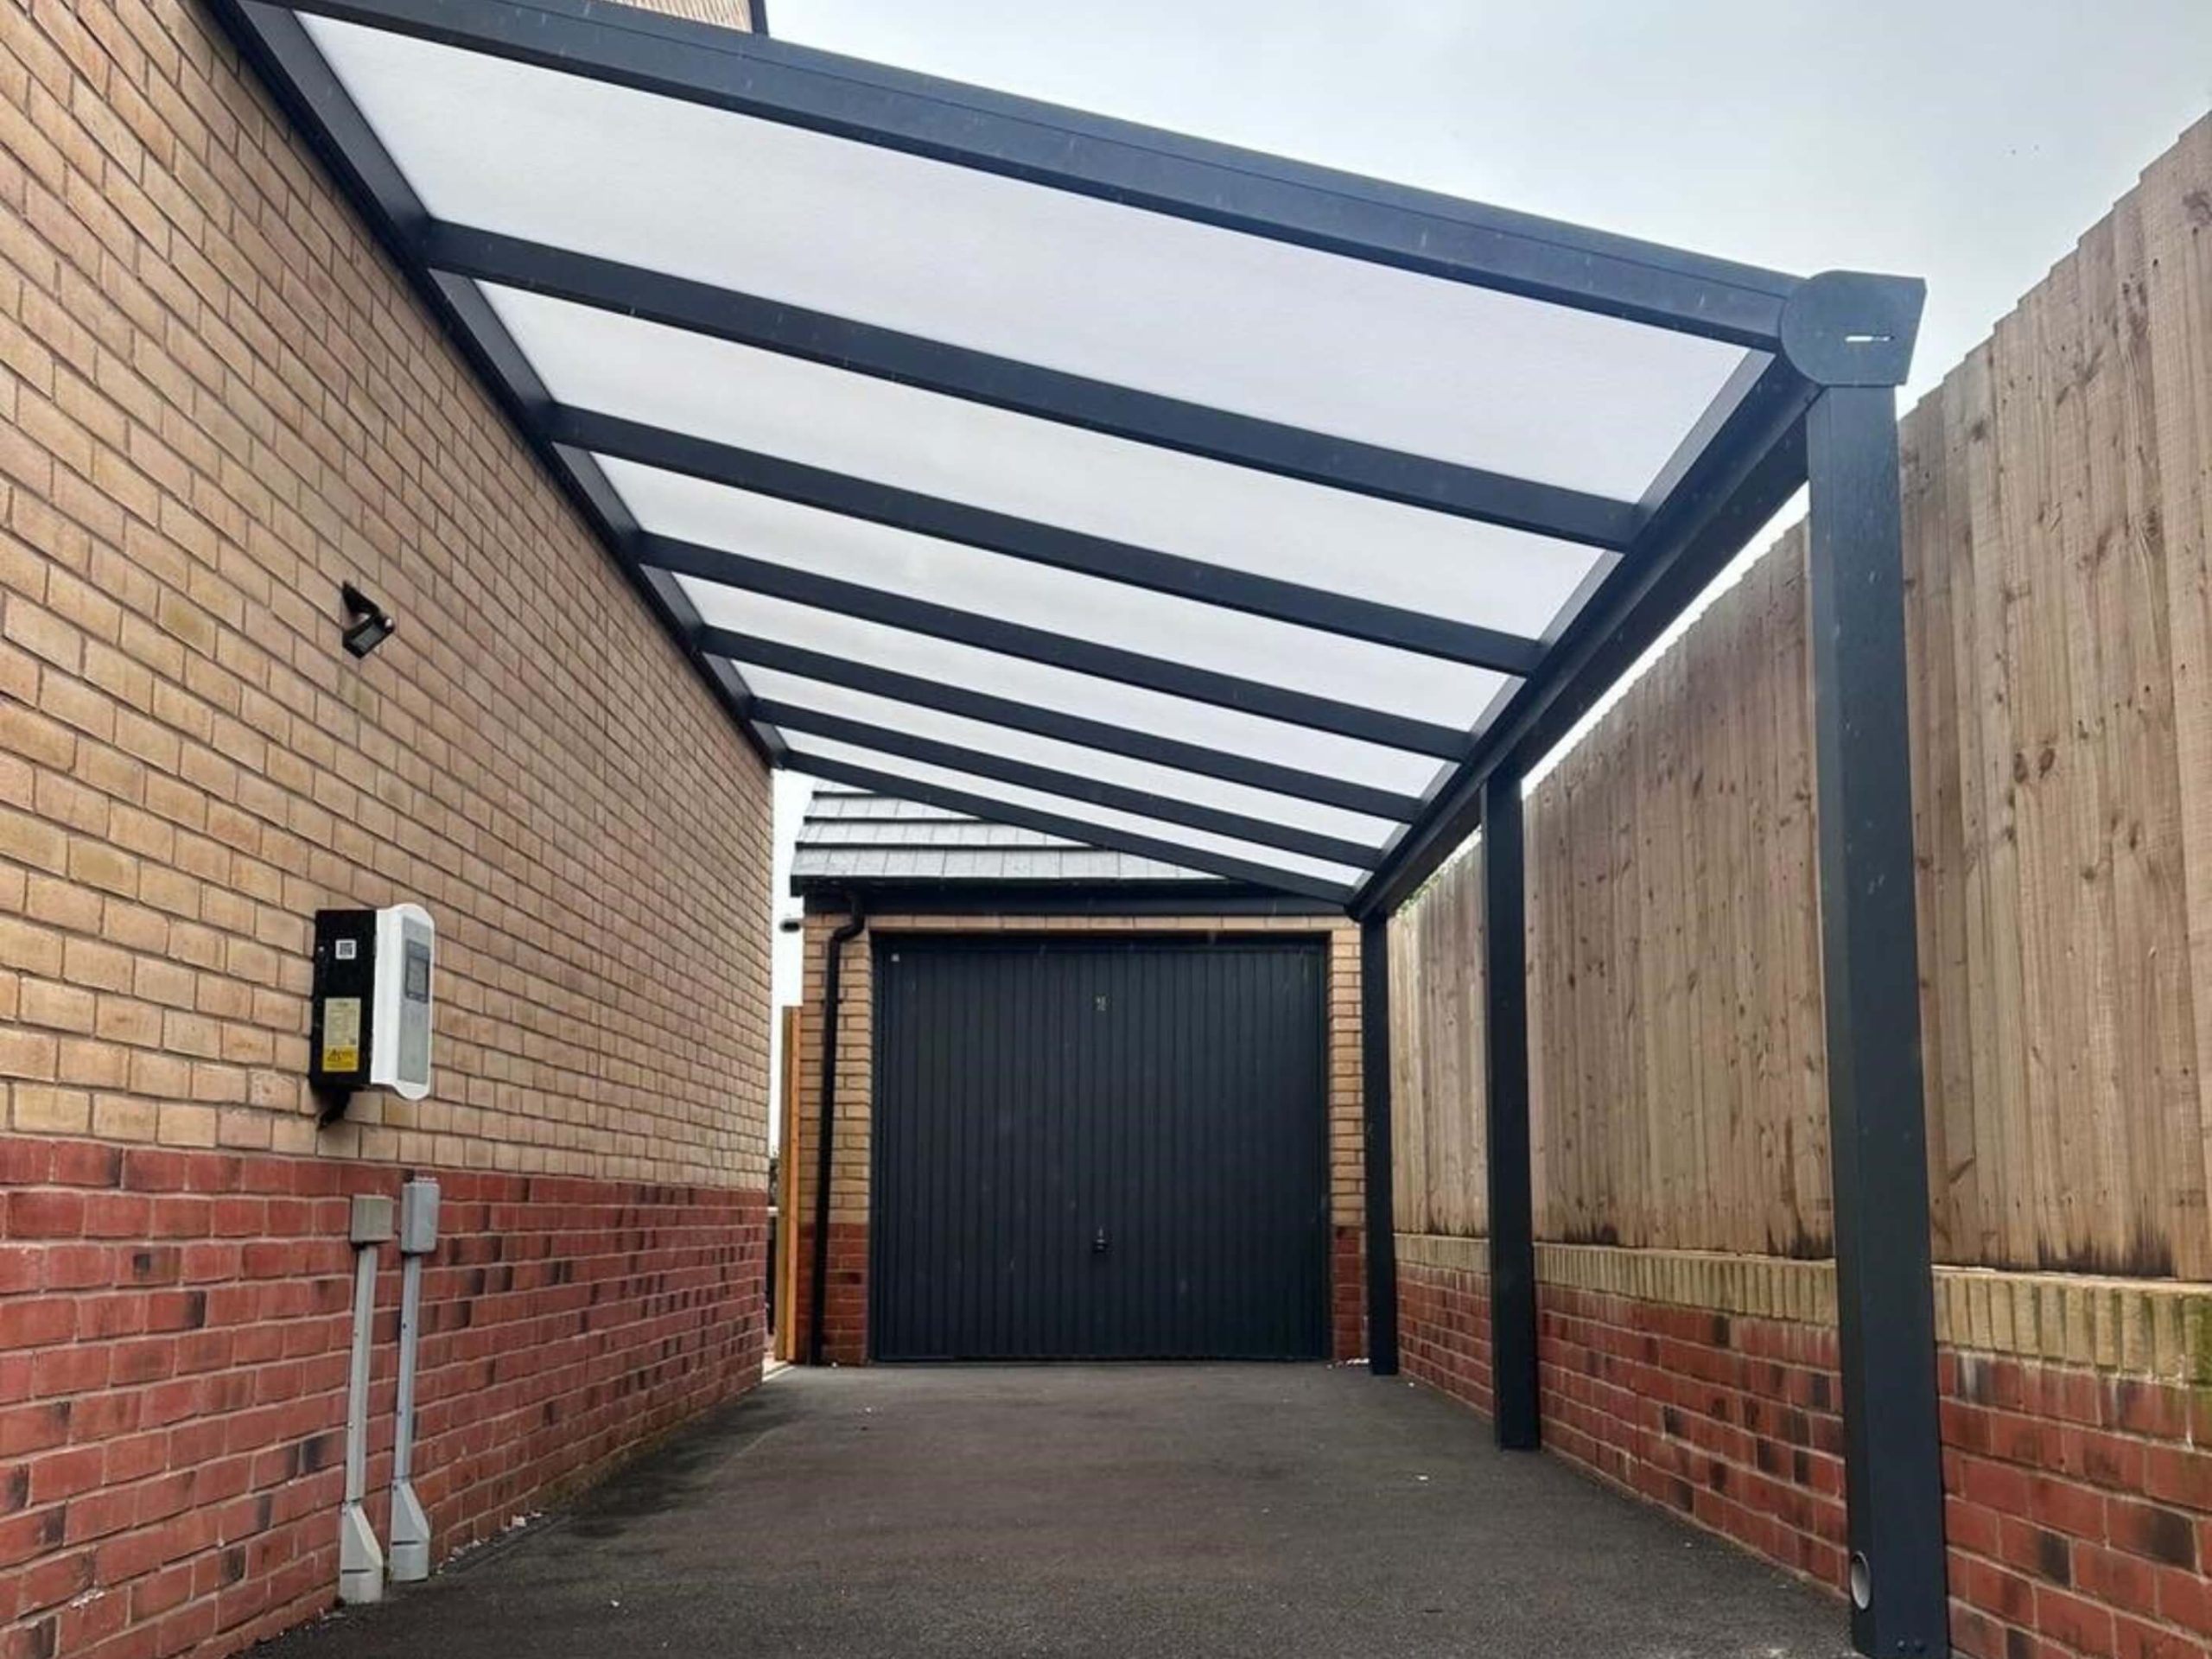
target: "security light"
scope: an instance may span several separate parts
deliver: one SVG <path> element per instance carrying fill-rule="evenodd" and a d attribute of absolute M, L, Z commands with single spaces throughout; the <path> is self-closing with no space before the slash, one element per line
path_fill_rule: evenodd
<path fill-rule="evenodd" d="M 358 658 L 366 657 L 389 637 L 397 625 L 381 607 L 350 582 L 342 585 L 340 594 L 349 619 L 341 636 L 346 651 Z"/>

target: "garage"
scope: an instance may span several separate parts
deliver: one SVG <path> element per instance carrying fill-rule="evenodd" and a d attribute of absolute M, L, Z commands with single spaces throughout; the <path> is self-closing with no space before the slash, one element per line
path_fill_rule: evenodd
<path fill-rule="evenodd" d="M 1323 947 L 1313 940 L 1045 938 L 986 939 L 918 937 L 877 947 L 871 1345 L 878 1359 L 1321 1358 L 1327 1352 L 1327 1207 Z"/>
<path fill-rule="evenodd" d="M 869 789 L 821 785 L 812 796 L 794 853 L 793 889 L 804 904 L 803 999 L 793 1015 L 779 1200 L 794 1238 L 784 1286 L 785 1357 L 831 1363 L 1093 1360 L 1327 1360 L 1363 1352 L 1358 936 L 1340 907 Z"/>

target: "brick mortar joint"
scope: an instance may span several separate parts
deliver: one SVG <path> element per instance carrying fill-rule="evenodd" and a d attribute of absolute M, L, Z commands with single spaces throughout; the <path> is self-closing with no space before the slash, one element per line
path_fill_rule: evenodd
<path fill-rule="evenodd" d="M 2190 1385 L 2212 1385 L 2212 1285 L 1938 1265 L 1934 1273 L 1936 1340 L 1951 1348 Z M 1536 1245 L 1538 1281 L 1551 1287 L 1830 1328 L 1836 1323 L 1834 1263 L 1828 1261 L 1541 1242 Z M 1397 1238 L 1401 1265 L 1486 1273 L 1486 1239 L 1403 1233 Z"/>

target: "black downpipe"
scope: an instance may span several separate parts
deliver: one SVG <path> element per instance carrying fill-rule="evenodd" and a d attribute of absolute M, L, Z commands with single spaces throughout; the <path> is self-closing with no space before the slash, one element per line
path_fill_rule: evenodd
<path fill-rule="evenodd" d="M 866 928 L 865 902 L 856 892 L 847 894 L 849 918 L 830 935 L 827 946 L 823 987 L 822 1063 L 810 1277 L 809 1364 L 818 1366 L 823 1363 L 823 1319 L 827 1276 L 841 969 L 843 946 Z"/>

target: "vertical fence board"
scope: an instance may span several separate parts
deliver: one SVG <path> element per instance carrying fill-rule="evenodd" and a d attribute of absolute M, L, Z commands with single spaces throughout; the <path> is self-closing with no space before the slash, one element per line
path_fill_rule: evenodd
<path fill-rule="evenodd" d="M 2212 1278 L 2212 1245 L 2201 1194 L 2212 1169 L 2212 1114 L 2202 1109 L 2202 1091 L 2212 1075 L 2212 122 L 2201 122 L 2145 174 L 2139 202 L 2147 262 L 2144 327 L 2151 381 L 2148 397 L 2158 486 L 2150 513 L 2163 549 L 2180 797 L 2180 866 L 2170 885 L 2183 900 L 2194 1036 L 2183 1062 L 2194 1081 L 2198 1106 L 2191 1186 L 2200 1201 L 2178 1218 L 2187 1223 L 2176 1251 L 2177 1272 Z"/>

